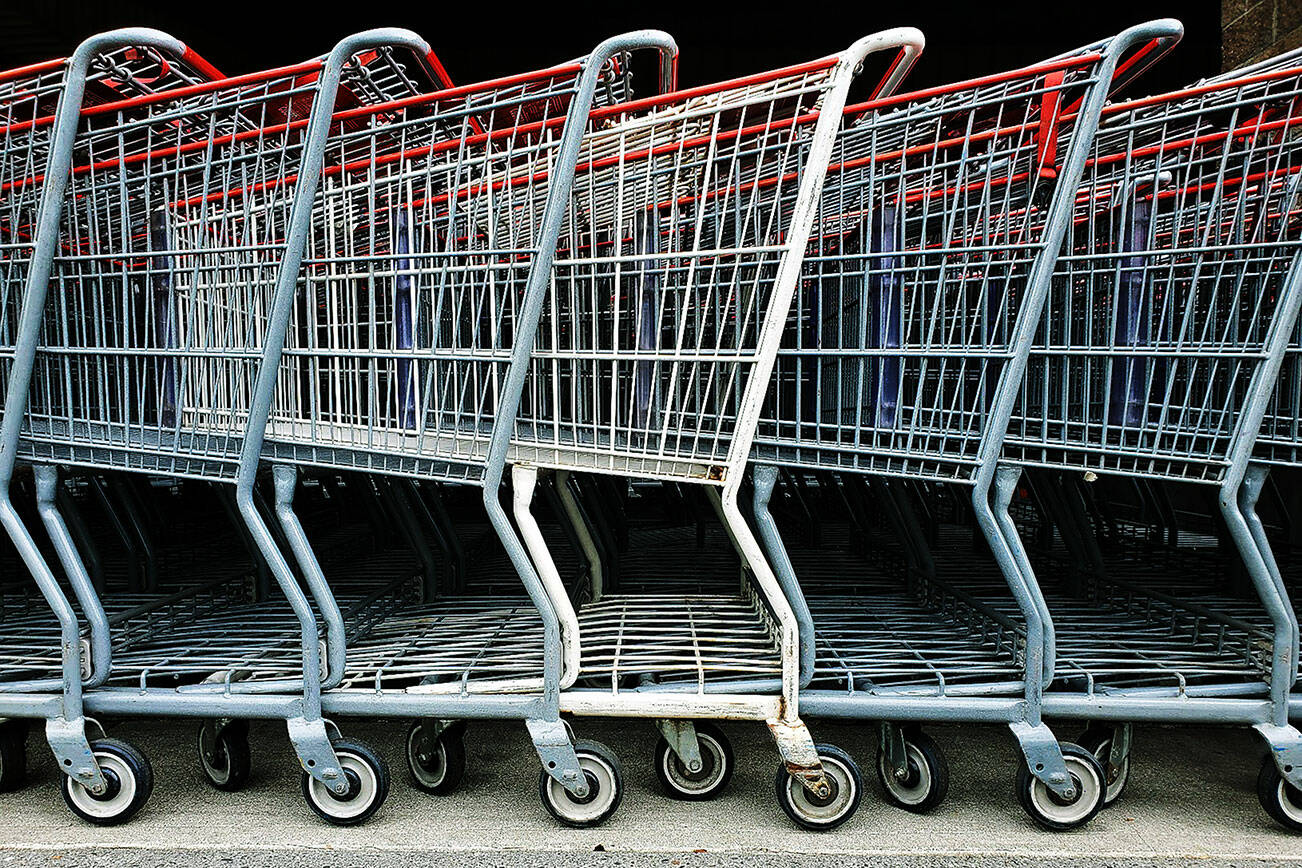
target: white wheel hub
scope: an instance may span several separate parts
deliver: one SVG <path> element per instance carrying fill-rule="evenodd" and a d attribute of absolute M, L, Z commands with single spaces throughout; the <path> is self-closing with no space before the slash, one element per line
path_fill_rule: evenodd
<path fill-rule="evenodd" d="M 430 788 L 436 788 L 442 783 L 447 773 L 446 750 L 442 739 L 435 739 L 433 750 L 427 755 L 420 752 L 421 730 L 414 727 L 409 734 L 408 750 L 412 772 L 423 786 Z"/>
<path fill-rule="evenodd" d="M 1064 754 L 1064 759 L 1069 773 L 1072 777 L 1077 794 L 1075 799 L 1067 803 L 1056 797 L 1042 780 L 1033 777 L 1030 790 L 1030 802 L 1038 814 L 1056 823 L 1071 825 L 1077 824 L 1087 819 L 1101 798 L 1104 784 L 1095 766 L 1079 757 Z"/>
<path fill-rule="evenodd" d="M 921 804 L 931 791 L 933 785 L 931 768 L 921 750 L 911 742 L 905 743 L 909 774 L 907 778 L 899 778 L 883 752 L 881 756 L 881 777 L 892 794 L 899 802 L 909 805 Z"/>
<path fill-rule="evenodd" d="M 309 792 L 314 804 L 331 817 L 343 820 L 351 819 L 362 815 L 373 803 L 379 793 L 379 782 L 375 771 L 365 760 L 350 752 L 336 752 L 346 777 L 350 777 L 350 791 L 344 795 L 337 794 L 328 786 L 315 778 L 310 779 Z"/>
<path fill-rule="evenodd" d="M 1302 802 L 1297 801 L 1294 796 L 1295 792 L 1282 777 L 1277 786 L 1277 799 L 1280 809 L 1294 822 L 1302 826 Z"/>
<path fill-rule="evenodd" d="M 788 802 L 801 816 L 815 824 L 830 824 L 839 819 L 855 805 L 857 793 L 854 775 L 839 759 L 831 756 L 821 756 L 821 761 L 824 773 L 831 785 L 832 792 L 827 800 L 818 799 L 793 777 L 789 776 L 786 782 Z"/>
<path fill-rule="evenodd" d="M 726 757 L 721 745 L 710 735 L 698 732 L 697 736 L 702 762 L 701 772 L 689 772 L 671 749 L 663 753 L 662 766 L 666 778 L 679 791 L 686 794 L 697 794 L 709 791 L 717 784 L 726 767 Z"/>
<path fill-rule="evenodd" d="M 102 796 L 97 796 L 76 780 L 68 779 L 67 791 L 71 799 L 86 815 L 102 819 L 109 819 L 119 816 L 134 802 L 139 783 L 130 765 L 114 753 L 96 751 L 94 756 L 110 785 L 109 791 Z"/>
<path fill-rule="evenodd" d="M 558 813 L 571 822 L 580 823 L 589 823 L 597 821 L 609 810 L 618 794 L 615 770 L 601 757 L 587 753 L 579 753 L 578 758 L 580 767 L 588 778 L 589 792 L 587 799 L 577 800 L 556 778 L 548 778 L 547 797 Z"/>

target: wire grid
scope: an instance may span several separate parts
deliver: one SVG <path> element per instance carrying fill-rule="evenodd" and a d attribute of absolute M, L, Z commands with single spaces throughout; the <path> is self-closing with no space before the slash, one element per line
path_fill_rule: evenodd
<path fill-rule="evenodd" d="M 965 692 L 1018 694 L 1023 688 L 1024 632 L 1019 624 L 956 590 L 943 568 L 951 559 L 937 551 L 937 576 L 910 573 L 890 542 L 875 535 L 864 551 L 856 553 L 850 526 L 824 521 L 818 547 L 792 547 L 789 552 L 795 570 L 807 592 L 806 597 L 815 625 L 816 651 L 814 676 L 809 689 L 869 693 L 904 693 L 912 695 L 960 695 Z M 964 572 L 982 569 L 981 560 L 968 549 L 954 553 L 964 564 Z"/>
<path fill-rule="evenodd" d="M 64 87 L 68 61 L 56 60 L 0 72 L 0 377 L 7 385 L 24 285 L 34 242 L 34 223 L 54 127 L 53 116 Z M 83 103 L 90 106 L 139 97 L 204 80 L 180 58 L 165 58 L 153 47 L 131 46 L 98 54 L 89 63 Z"/>
<path fill-rule="evenodd" d="M 83 108 L 73 155 L 71 182 L 63 204 L 61 249 L 56 257 L 41 332 L 21 455 L 51 462 L 147 470 L 175 476 L 228 479 L 234 474 L 265 329 L 265 319 L 281 258 L 310 110 L 324 62 L 320 61 Z M 369 52 L 346 65 L 337 106 L 353 107 L 385 85 L 403 91 L 391 52 Z"/>
<path fill-rule="evenodd" d="M 584 67 L 577 63 L 466 88 L 431 92 L 338 115 L 328 142 L 324 182 L 314 204 L 310 245 L 267 433 L 269 454 L 293 461 L 474 482 L 482 476 L 501 382 L 508 365 L 526 279 L 543 237 L 541 220 L 569 106 Z"/>
<path fill-rule="evenodd" d="M 1206 545 L 1205 536 L 1184 534 L 1176 547 L 1140 545 L 1129 541 L 1102 549 L 1098 572 L 1069 552 L 1058 530 L 1025 501 L 1015 501 L 1018 527 L 1028 547 L 1056 627 L 1057 651 L 1054 690 L 1093 693 L 1119 693 L 1131 690 L 1177 694 L 1213 684 L 1220 689 L 1236 685 L 1245 692 L 1265 691 L 1274 631 L 1260 603 L 1244 599 L 1234 600 L 1218 585 L 1233 566 L 1226 554 Z M 1036 533 L 1040 524 L 1049 534 Z"/>
<path fill-rule="evenodd" d="M 819 104 L 833 83 L 836 57 L 636 106 L 641 114 L 594 111 L 579 163 L 574 192 L 561 236 L 514 438 L 514 459 L 542 465 L 640 477 L 717 479 L 722 476 L 750 370 L 754 367 L 779 263 L 790 252 L 787 237 Z"/>
<path fill-rule="evenodd" d="M 1045 224 L 1056 193 L 1058 164 L 1073 140 L 1081 102 L 1097 80 L 1100 54 L 1088 50 L 1031 69 L 847 108 L 822 194 L 819 214 L 753 450 L 755 458 L 789 466 L 824 467 L 915 477 L 966 480 L 973 473 L 1001 371 L 1012 354 L 1030 269 L 1044 252 Z"/>
<path fill-rule="evenodd" d="M 1076 203 L 1074 228 L 1061 256 L 1022 392 L 1005 444 L 1005 457 L 1020 463 L 1072 467 L 1169 479 L 1216 482 L 1226 474 L 1235 437 L 1252 395 L 1255 375 L 1265 365 L 1271 324 L 1285 311 L 1280 303 L 1292 259 L 1302 247 L 1302 219 L 1297 194 L 1302 148 L 1298 133 L 1302 70 L 1296 67 L 1251 80 L 1230 81 L 1112 107 L 1106 111 Z M 1265 428 L 1268 441 L 1297 426 L 1276 409 Z"/>

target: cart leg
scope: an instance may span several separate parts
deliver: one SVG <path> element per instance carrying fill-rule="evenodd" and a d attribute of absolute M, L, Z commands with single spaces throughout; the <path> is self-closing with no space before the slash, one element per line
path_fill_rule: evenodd
<path fill-rule="evenodd" d="M 1302 790 L 1302 732 L 1290 725 L 1267 724 L 1263 723 L 1254 727 L 1266 741 L 1275 764 L 1282 778 L 1294 787 Z"/>
<path fill-rule="evenodd" d="M 84 718 L 68 719 L 61 717 L 46 720 L 46 738 L 61 770 L 96 796 L 106 792 L 108 785 L 87 738 Z"/>
<path fill-rule="evenodd" d="M 1028 770 L 1060 798 L 1070 801 L 1077 795 L 1064 759 L 1061 745 L 1050 729 L 1042 722 L 1034 724 L 1024 721 L 1016 721 L 1009 725 L 1026 761 Z"/>
<path fill-rule="evenodd" d="M 563 656 L 561 688 L 568 688 L 577 677 L 580 665 L 580 639 L 577 615 L 540 529 L 530 510 L 530 506 L 537 481 L 537 468 L 514 464 L 511 469 L 513 500 L 513 514 L 523 543 L 541 581 L 546 594 L 560 622 Z"/>
<path fill-rule="evenodd" d="M 342 682 L 346 661 L 345 629 L 341 612 L 293 506 L 297 475 L 294 466 L 277 465 L 272 468 L 275 496 L 274 511 L 297 564 L 325 624 L 322 689 L 331 689 Z"/>
<path fill-rule="evenodd" d="M 324 720 L 320 718 L 310 719 L 299 717 L 287 721 L 289 738 L 304 771 L 313 778 L 341 795 L 348 791 L 348 783 L 343 774 L 340 762 L 335 751 Z"/>
<path fill-rule="evenodd" d="M 830 786 L 817 750 L 807 726 L 799 718 L 791 720 L 772 718 L 767 723 L 788 774 L 802 785 L 809 793 L 818 798 L 826 798 L 830 791 Z"/>
<path fill-rule="evenodd" d="M 587 778 L 582 772 L 575 749 L 566 726 L 560 720 L 548 721 L 537 719 L 528 719 L 526 725 L 545 772 L 560 783 L 570 793 L 579 799 L 586 798 L 589 790 Z"/>
<path fill-rule="evenodd" d="M 108 620 L 85 564 L 59 508 L 58 468 L 50 465 L 37 465 L 33 467 L 38 513 L 59 559 L 67 579 L 80 605 L 88 627 L 89 641 L 81 643 L 81 660 L 82 678 L 86 684 L 97 686 L 105 681 L 109 674 L 111 658 L 111 634 Z"/>
<path fill-rule="evenodd" d="M 555 481 L 555 489 L 565 514 L 577 537 L 585 557 L 588 561 L 590 574 L 590 600 L 594 603 L 601 601 L 604 592 L 603 579 L 604 572 L 601 553 L 586 519 L 569 485 L 569 471 L 557 470 Z"/>
<path fill-rule="evenodd" d="M 689 720 L 679 720 L 657 719 L 654 723 L 674 754 L 682 763 L 687 770 L 694 773 L 700 771 L 703 765 L 701 750 L 694 723 Z"/>

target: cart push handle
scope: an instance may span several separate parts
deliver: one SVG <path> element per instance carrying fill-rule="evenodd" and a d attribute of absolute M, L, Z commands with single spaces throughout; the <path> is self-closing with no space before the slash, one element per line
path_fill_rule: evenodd
<path fill-rule="evenodd" d="M 1112 81 L 1109 93 L 1114 94 L 1122 90 L 1170 52 L 1179 42 L 1183 36 L 1184 30 L 1182 23 L 1175 19 L 1166 18 L 1148 22 L 1123 33 L 1118 37 L 1119 41 L 1132 31 L 1147 31 L 1152 34 L 1146 42 L 1122 49 L 1130 52 L 1118 62 L 1112 77 Z"/>

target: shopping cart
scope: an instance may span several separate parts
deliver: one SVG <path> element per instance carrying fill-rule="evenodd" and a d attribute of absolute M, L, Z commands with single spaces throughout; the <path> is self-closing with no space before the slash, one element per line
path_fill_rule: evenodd
<path fill-rule="evenodd" d="M 1253 463 L 1253 450 L 1302 301 L 1302 223 L 1298 220 L 1297 175 L 1302 158 L 1296 134 L 1298 68 L 1262 74 L 1218 79 L 1173 93 L 1119 104 L 1106 109 L 1076 203 L 1074 228 L 1061 257 L 1004 446 L 1001 470 L 1013 484 L 1024 466 L 1071 481 L 1137 478 L 1172 491 L 1209 486 L 1232 553 L 1259 599 L 1254 618 L 1240 617 L 1207 595 L 1189 557 L 1166 564 L 1101 556 L 1083 588 L 1064 587 L 1061 577 L 1040 572 L 1058 632 L 1046 642 L 1046 660 L 1055 660 L 1053 689 L 1044 696 L 1044 714 L 1103 722 L 1087 744 L 1105 768 L 1106 798 L 1119 796 L 1129 770 L 1130 722 L 1251 724 L 1271 747 L 1261 777 L 1273 783 L 1263 805 L 1276 818 L 1286 815 L 1302 773 L 1299 734 L 1288 722 L 1288 696 L 1297 676 L 1298 626 L 1255 509 L 1265 478 L 1264 466 Z M 1078 501 L 1045 510 L 1070 549 L 1096 537 Z M 1004 533 L 1030 579 L 1031 569 L 1010 519 Z M 1060 485 L 1063 503 L 1084 486 Z"/>
<path fill-rule="evenodd" d="M 468 480 L 481 473 L 474 427 L 400 441 L 415 426 L 412 405 L 396 402 L 391 431 L 357 437 L 353 383 L 295 402 L 300 386 L 348 376 L 355 359 L 380 348 L 372 339 L 381 311 L 354 309 L 356 281 L 391 278 L 398 255 L 453 281 L 443 288 L 473 298 L 487 287 L 507 306 L 546 230 L 535 220 L 548 195 L 541 183 L 524 192 L 524 217 L 493 207 L 500 177 L 519 187 L 519 172 L 557 181 L 573 159 L 589 103 L 623 98 L 622 54 L 642 46 L 662 49 L 664 81 L 672 80 L 672 43 L 662 34 L 636 34 L 608 41 L 590 59 L 464 89 L 414 86 L 410 75 L 391 74 L 411 92 L 377 92 L 376 63 L 364 59 L 343 66 L 357 43 L 339 47 L 321 72 L 296 67 L 287 72 L 313 89 L 312 118 L 279 101 L 255 118 L 239 111 L 244 95 L 228 98 L 248 126 L 227 131 L 204 118 L 193 143 L 145 143 L 146 157 L 109 140 L 110 157 L 96 153 L 94 136 L 82 136 L 88 159 L 73 166 L 73 196 L 101 197 L 95 205 L 66 214 L 65 231 L 105 254 L 63 255 L 56 264 L 102 295 L 79 296 L 45 320 L 54 335 L 42 341 L 25 439 L 44 460 L 95 466 L 139 466 L 148 472 L 235 482 L 241 514 L 281 584 L 295 581 L 280 551 L 291 549 L 326 627 L 325 674 L 316 659 L 316 616 L 300 593 L 295 601 L 309 702 L 347 678 L 343 639 L 349 632 L 292 507 L 296 473 L 289 460 L 321 466 Z M 263 695 L 284 686 L 285 638 L 251 644 L 247 627 L 228 637 L 246 656 L 217 669 L 210 653 L 187 655 L 187 671 L 209 664 L 221 678 L 173 692 L 105 687 L 94 696 L 93 707 L 117 714 L 146 707 L 154 712 L 223 718 L 200 731 L 206 770 L 215 783 L 226 786 L 235 758 L 248 758 L 244 730 L 226 723 L 273 707 Z M 541 674 L 527 683 L 475 684 L 471 696 L 455 690 L 420 697 L 400 689 L 378 699 L 373 689 L 331 694 L 332 712 L 526 718 L 549 773 L 582 793 L 588 781 L 556 712 L 554 695 Z M 84 322 L 95 298 L 121 295 L 120 263 L 134 242 L 149 278 L 174 310 L 129 311 L 113 329 L 124 364 L 108 367 L 116 399 L 101 406 L 81 385 L 99 390 L 106 375 L 83 368 L 85 349 L 100 324 Z M 334 740 L 345 761 L 343 792 L 318 757 L 304 756 L 304 792 L 313 808 L 332 822 L 359 822 L 378 809 L 388 785 L 382 763 L 364 744 Z M 194 633 L 190 629 L 133 651 L 129 663 L 153 674 L 176 673 L 173 650 Z M 259 516 L 252 490 L 259 451 L 275 458 L 275 532 Z M 373 399 L 394 385 L 389 375 L 416 358 L 410 345 L 393 347 L 393 365 L 365 366 Z M 147 230 L 111 219 L 125 199 L 142 210 Z M 359 614 L 355 637 L 378 631 L 374 605 Z M 343 75 L 347 95 L 371 86 L 366 99 L 332 99 L 329 89 Z M 275 372 L 292 319 L 293 335 L 279 393 Z M 338 341 L 339 366 L 323 365 L 322 339 Z M 401 251 L 390 244 L 407 242 L 428 228 L 431 246 Z M 397 45 L 416 38 L 379 31 L 361 38 L 363 47 L 391 36 Z M 211 173 L 211 147 L 240 146 Z M 302 301 L 296 305 L 302 244 L 308 244 Z M 462 245 L 464 231 L 474 240 L 484 220 L 492 243 Z M 264 409 L 275 400 L 275 416 L 263 451 Z M 289 133 L 300 150 L 264 140 Z M 127 175 L 104 183 L 105 166 Z M 303 449 L 305 409 L 313 440 Z M 196 161 L 173 167 L 169 160 L 191 154 Z M 408 219 L 409 235 L 388 222 Z M 492 378 L 491 352 L 480 368 Z M 448 345 L 455 367 L 462 347 Z M 317 190 L 309 166 L 325 179 Z M 341 314 L 333 324 L 313 318 Z M 418 285 L 404 275 L 406 293 Z"/>
<path fill-rule="evenodd" d="M 1279 242 L 1279 258 L 1289 260 L 1288 284 L 1278 281 L 1265 285 L 1279 295 L 1298 282 L 1296 254 L 1302 216 L 1298 195 L 1302 159 L 1297 152 L 1297 102 L 1302 93 L 1302 51 L 1293 51 L 1213 79 L 1188 91 L 1187 100 L 1196 100 L 1207 90 L 1206 101 L 1241 106 L 1242 124 L 1250 127 L 1244 138 L 1255 132 L 1263 150 L 1272 145 L 1282 151 L 1273 161 L 1261 160 L 1257 173 L 1243 180 L 1260 200 L 1256 222 L 1271 222 L 1258 233 Z M 1279 489 L 1287 491 L 1301 463 L 1299 421 L 1302 404 L 1302 336 L 1295 325 L 1284 350 L 1278 378 L 1264 412 L 1255 448 L 1244 471 L 1240 506 L 1247 529 L 1276 588 L 1276 595 L 1286 606 L 1293 594 L 1292 661 L 1298 665 L 1297 566 L 1296 544 L 1287 533 L 1290 501 Z M 1280 762 L 1263 761 L 1257 781 L 1257 796 L 1268 814 L 1286 828 L 1302 832 L 1302 787 L 1289 765 L 1296 767 L 1297 754 L 1289 751 Z M 1275 705 L 1284 689 L 1280 646 L 1288 643 L 1274 624 L 1276 612 L 1269 608 L 1274 657 L 1260 664 L 1270 676 L 1271 724 L 1283 723 Z M 1271 533 L 1256 510 L 1268 481 L 1267 470 L 1278 480 L 1272 505 L 1284 528 Z M 1302 698 L 1293 679 L 1288 717 L 1295 721 L 1302 716 Z M 1226 229 L 1226 240 L 1242 244 L 1251 238 L 1251 225 Z M 1269 729 L 1266 738 L 1276 748 Z M 1286 738 L 1294 734 L 1288 731 L 1276 737 Z M 1250 129 L 1255 118 L 1258 130 Z"/>
<path fill-rule="evenodd" d="M 42 205 L 59 201 L 43 175 L 58 130 L 51 114 L 60 106 L 95 105 L 148 97 L 157 92 L 221 77 L 219 72 L 182 43 L 158 31 L 125 28 L 86 41 L 72 57 L 0 72 L 0 110 L 4 127 L 0 147 L 0 286 L 6 313 L 0 335 L 4 380 L 24 364 L 18 348 L 23 287 L 32 266 L 48 252 L 36 240 Z M 83 642 L 77 610 L 37 552 L 7 494 L 14 470 L 14 439 L 3 439 L 5 495 L 0 496 L 0 518 L 16 541 L 46 606 L 23 607 L 25 621 L 17 623 L 11 610 L 5 614 L 5 640 L 23 643 L 20 651 L 7 653 L 0 677 L 0 715 L 13 719 L 0 725 L 0 790 L 19 786 L 25 774 L 26 718 L 45 719 L 47 739 L 65 775 L 64 792 L 109 793 L 110 784 L 102 767 L 140 769 L 143 796 L 148 796 L 148 766 L 135 748 L 117 740 L 97 740 L 92 747 L 86 736 L 81 689 L 103 682 L 108 672 L 108 630 L 87 573 L 70 569 L 67 577 L 78 606 L 90 624 L 88 639 Z M 6 394 L 6 418 L 22 421 L 21 399 L 10 403 Z M 56 523 L 51 530 L 66 542 L 66 529 Z M 51 608 L 58 632 L 50 636 Z M 55 495 L 40 482 L 44 498 Z"/>
<path fill-rule="evenodd" d="M 495 429 L 492 456 L 510 459 L 515 520 L 538 570 L 562 585 L 549 546 L 529 509 L 541 469 L 555 471 L 554 489 L 589 560 L 596 550 L 568 483 L 575 472 L 707 487 L 746 568 L 740 590 L 727 595 L 611 594 L 594 582 L 577 610 L 563 587 L 551 599 L 580 655 L 560 707 L 579 716 L 626 716 L 659 720 L 669 749 L 657 752 L 680 796 L 714 793 L 728 778 L 731 753 L 683 721 L 732 718 L 767 721 L 783 760 L 777 783 L 779 801 L 792 820 L 812 829 L 834 828 L 852 815 L 862 795 L 858 772 L 849 756 L 833 746 L 815 746 L 798 712 L 798 626 L 737 504 L 756 416 L 817 204 L 817 195 L 850 84 L 869 54 L 890 49 L 896 53 L 876 92 L 891 94 L 922 48 L 922 34 L 907 28 L 877 34 L 828 59 L 651 100 L 642 116 L 613 109 L 595 113 L 585 145 L 556 257 L 533 273 L 539 292 L 529 297 L 518 321 L 536 336 L 517 343 L 498 414 L 515 416 L 514 430 Z"/>
<path fill-rule="evenodd" d="M 1052 661 L 1052 626 L 1037 589 L 1002 532 L 1016 474 L 999 468 L 999 450 L 1061 243 L 1070 228 L 1075 195 L 1107 94 L 1161 56 L 1182 35 L 1179 23 L 1167 20 L 1141 25 L 1108 40 L 1026 69 L 866 104 L 848 110 L 822 194 L 820 218 L 755 444 L 755 515 L 762 537 L 809 639 L 802 648 L 802 706 L 808 714 L 883 721 L 877 767 L 888 800 L 912 811 L 926 811 L 944 798 L 949 774 L 938 747 L 912 724 L 930 721 L 1001 722 L 1009 724 L 1023 753 L 1017 793 L 1030 815 L 1047 828 L 1070 828 L 1087 822 L 1102 804 L 1101 772 L 1090 753 L 1057 739 L 1041 719 L 1041 696 Z M 818 583 L 823 573 L 805 559 L 807 573 L 793 568 L 768 505 L 780 468 L 799 474 L 818 474 L 826 497 L 846 499 L 848 516 L 855 502 L 871 500 L 898 526 L 906 582 L 890 577 L 894 569 L 874 567 L 871 581 Z M 971 547 L 942 558 L 952 541 L 927 537 L 915 513 L 925 492 L 973 514 L 993 559 L 988 562 Z M 983 572 L 995 597 L 994 605 L 960 587 Z"/>
<path fill-rule="evenodd" d="M 306 290 L 292 311 L 267 429 L 265 454 L 273 460 L 280 490 L 289 494 L 298 467 L 346 469 L 432 482 L 482 486 L 487 516 L 529 596 L 435 598 L 431 587 L 420 605 L 397 607 L 352 641 L 341 682 L 323 698 L 330 714 L 417 717 L 406 739 L 408 766 L 418 787 L 438 794 L 454 788 L 464 766 L 461 720 L 481 718 L 524 719 L 541 760 L 540 788 L 545 806 L 563 823 L 585 827 L 611 816 L 622 798 L 618 763 L 609 749 L 592 741 L 573 744 L 557 710 L 560 685 L 574 671 L 573 637 L 560 629 L 545 584 L 554 578 L 536 573 L 499 501 L 500 470 L 493 476 L 489 446 L 515 339 L 528 331 L 519 316 L 529 277 L 555 248 L 559 221 L 594 98 L 608 104 L 628 95 L 626 54 L 647 48 L 660 51 L 660 88 L 671 91 L 677 50 L 668 35 L 647 31 L 609 39 L 579 62 L 346 114 L 328 139 L 323 189 L 315 204 L 302 279 Z M 287 525 L 287 538 L 304 573 L 320 573 L 307 536 Z M 421 511 L 420 492 L 409 491 L 411 508 Z"/>
<path fill-rule="evenodd" d="M 306 226 L 289 222 L 298 196 L 310 203 L 322 157 L 325 131 L 337 106 L 352 107 L 409 93 L 414 75 L 442 82 L 445 75 L 422 40 L 404 31 L 371 31 L 344 39 L 328 57 L 270 71 L 208 82 L 180 81 L 166 89 L 114 100 L 88 99 L 84 70 L 98 53 L 141 35 L 132 31 L 86 42 L 75 55 L 56 115 L 39 121 L 54 128 L 45 171 L 14 181 L 15 189 L 41 182 L 41 196 L 20 303 L 1 437 L 6 484 L 19 456 L 33 462 L 40 512 L 65 572 L 75 582 L 95 638 L 108 628 L 56 503 L 57 464 L 193 478 L 234 487 L 239 515 L 293 611 L 302 672 L 286 677 L 238 681 L 235 677 L 171 686 L 104 687 L 82 699 L 76 661 L 76 624 L 68 613 L 61 703 L 85 699 L 89 711 L 241 719 L 284 718 L 308 780 L 304 792 L 318 813 L 335 822 L 359 822 L 379 807 L 387 791 L 387 774 L 379 757 L 364 744 L 330 737 L 319 710 L 324 658 L 336 671 L 343 659 L 343 625 L 328 590 L 307 578 L 311 604 L 277 548 L 253 495 L 260 434 L 250 389 L 264 335 L 254 325 L 283 262 L 296 273 Z M 63 767 L 77 776 L 64 782 L 64 797 L 76 814 L 96 823 L 121 822 L 147 799 L 153 776 L 144 758 L 111 742 L 90 752 L 80 734 L 55 750 Z M 19 515 L 7 505 L 5 524 L 39 583 L 54 587 L 54 579 Z M 252 653 L 232 634 L 226 654 L 233 659 Z M 105 670 L 110 647 L 100 639 L 95 664 Z M 225 400 L 177 412 L 196 396 Z M 324 650 L 313 604 L 326 625 Z"/>

